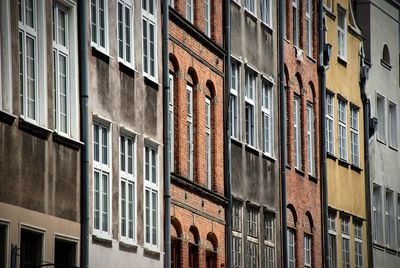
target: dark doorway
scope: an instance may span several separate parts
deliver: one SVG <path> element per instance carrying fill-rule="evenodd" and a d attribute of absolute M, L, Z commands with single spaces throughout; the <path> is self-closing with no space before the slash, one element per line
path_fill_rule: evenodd
<path fill-rule="evenodd" d="M 41 264 L 42 260 L 43 252 L 43 234 L 24 229 L 21 229 L 21 245 L 20 268 L 34 268 Z"/>
<path fill-rule="evenodd" d="M 76 263 L 76 243 L 73 242 L 60 239 L 56 239 L 55 242 L 55 255 L 54 260 L 55 268 L 68 268 L 75 267 Z"/>

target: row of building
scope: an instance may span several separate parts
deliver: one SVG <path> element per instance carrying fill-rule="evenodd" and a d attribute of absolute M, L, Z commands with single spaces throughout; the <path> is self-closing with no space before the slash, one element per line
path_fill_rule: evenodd
<path fill-rule="evenodd" d="M 0 5 L 0 267 L 166 267 L 171 268 L 346 267 L 400 267 L 400 196 L 398 126 L 400 91 L 400 3 L 396 0 L 223 0 L 51 0 L 1 0 Z"/>

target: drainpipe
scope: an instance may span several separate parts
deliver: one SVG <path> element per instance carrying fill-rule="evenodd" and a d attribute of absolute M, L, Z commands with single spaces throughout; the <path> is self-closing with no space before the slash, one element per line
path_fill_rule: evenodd
<path fill-rule="evenodd" d="M 280 161 L 281 183 L 281 211 L 282 223 L 281 221 L 282 229 L 281 233 L 282 245 L 282 267 L 287 268 L 288 266 L 287 239 L 287 231 L 286 190 L 286 141 L 285 137 L 286 129 L 286 103 L 285 99 L 284 76 L 284 28 L 285 24 L 284 23 L 285 13 L 284 6 L 285 6 L 283 1 L 279 1 L 279 41 L 278 48 L 279 56 L 278 54 L 279 74 L 279 90 L 280 98 L 279 96 L 280 104 Z"/>
<path fill-rule="evenodd" d="M 88 93 L 88 53 L 87 40 L 88 36 L 87 31 L 87 1 L 79 1 L 78 5 L 79 23 L 79 69 L 80 100 L 81 112 L 81 138 L 84 145 L 81 149 L 81 268 L 89 268 L 89 220 L 90 222 L 89 213 L 89 130 Z"/>
<path fill-rule="evenodd" d="M 225 180 L 225 195 L 228 200 L 227 208 L 225 213 L 226 227 L 226 267 L 232 267 L 232 254 L 233 250 L 232 243 L 232 205 L 231 182 L 231 139 L 230 141 L 231 133 L 231 113 L 230 104 L 231 74 L 231 19 L 230 0 L 224 0 L 224 33 L 225 57 L 225 85 L 224 104 L 225 110 L 224 114 L 225 120 L 225 132 L 224 152 Z"/>
<path fill-rule="evenodd" d="M 171 222 L 170 218 L 171 214 L 170 212 L 171 204 L 170 183 L 171 169 L 170 171 L 171 161 L 170 157 L 171 139 L 169 129 L 170 129 L 169 110 L 169 99 L 170 95 L 169 78 L 169 53 L 168 49 L 169 33 L 169 1 L 164 0 L 162 3 L 162 45 L 163 83 L 163 114 L 164 136 L 164 245 L 165 249 L 164 262 L 164 268 L 171 268 L 171 241 L 170 228 Z"/>

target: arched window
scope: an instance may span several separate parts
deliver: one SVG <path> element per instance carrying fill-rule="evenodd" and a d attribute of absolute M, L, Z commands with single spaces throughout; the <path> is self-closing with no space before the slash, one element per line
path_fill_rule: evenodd
<path fill-rule="evenodd" d="M 304 257 L 305 255 L 304 262 L 304 267 L 306 268 L 307 267 L 311 268 L 312 266 L 313 252 L 312 248 L 313 244 L 313 221 L 310 212 L 307 212 L 306 215 L 304 223 L 305 230 L 304 237 Z"/>
<path fill-rule="evenodd" d="M 217 240 L 215 234 L 211 233 L 210 232 L 207 236 L 207 240 L 205 241 L 206 255 L 206 268 L 217 268 L 217 246 L 218 248 Z"/>
<path fill-rule="evenodd" d="M 181 226 L 179 222 L 175 217 L 171 217 L 171 268 L 181 268 Z"/>
<path fill-rule="evenodd" d="M 213 176 L 212 172 L 213 168 L 212 161 L 213 141 L 212 134 L 213 136 L 212 129 L 213 125 L 212 118 L 213 109 L 212 104 L 212 99 L 214 96 L 214 86 L 211 81 L 207 81 L 206 85 L 205 98 L 205 135 L 206 153 L 205 157 L 206 171 L 206 180 L 208 189 L 212 189 L 212 176 Z"/>
<path fill-rule="evenodd" d="M 170 172 L 175 171 L 175 157 L 174 153 L 175 149 L 175 116 L 174 118 L 175 108 L 174 109 L 175 104 L 174 102 L 176 91 L 175 93 L 177 74 L 179 71 L 179 67 L 178 62 L 174 54 L 170 54 L 169 59 L 170 57 L 169 66 L 169 76 L 168 80 L 169 84 L 169 92 L 168 97 L 169 95 L 168 108 L 168 134 L 170 138 L 170 143 L 168 148 L 170 157 Z"/>
<path fill-rule="evenodd" d="M 188 239 L 189 244 L 188 247 L 189 253 L 188 251 L 189 261 L 189 268 L 198 268 L 199 266 L 199 235 L 198 231 L 196 227 L 192 225 L 189 230 Z"/>
<path fill-rule="evenodd" d="M 390 55 L 389 50 L 387 44 L 384 44 L 383 49 L 382 61 L 386 64 L 390 66 Z"/>
<path fill-rule="evenodd" d="M 288 259 L 289 267 L 296 267 L 296 233 L 295 229 L 297 220 L 296 213 L 293 206 L 292 205 L 288 205 L 287 210 L 287 231 L 288 251 Z"/>
<path fill-rule="evenodd" d="M 187 168 L 187 175 L 188 179 L 193 180 L 194 176 L 193 177 L 194 163 L 194 139 L 193 135 L 194 131 L 194 108 L 193 110 L 194 104 L 194 88 L 197 84 L 198 81 L 196 72 L 191 67 L 188 71 L 188 79 L 186 87 L 187 104 L 186 112 L 187 110 Z"/>

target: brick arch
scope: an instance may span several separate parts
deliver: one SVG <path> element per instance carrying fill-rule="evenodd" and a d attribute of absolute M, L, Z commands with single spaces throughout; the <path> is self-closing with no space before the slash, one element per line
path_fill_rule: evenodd
<path fill-rule="evenodd" d="M 208 246 L 213 246 L 209 249 L 215 250 L 216 251 L 218 247 L 218 240 L 216 236 L 213 232 L 209 232 L 207 235 L 206 240 L 208 244 Z M 207 245 L 206 247 L 208 248 Z"/>
<path fill-rule="evenodd" d="M 309 81 L 307 91 L 309 88 L 309 90 L 311 94 L 310 96 L 312 97 L 312 101 L 314 104 L 316 96 L 316 95 L 314 83 L 311 81 Z"/>
<path fill-rule="evenodd" d="M 180 222 L 175 216 L 171 216 L 171 236 L 175 237 L 180 238 L 182 234 L 182 227 Z"/>
<path fill-rule="evenodd" d="M 314 225 L 313 218 L 310 212 L 308 210 L 305 214 L 304 221 L 303 220 L 304 230 L 307 232 L 311 234 L 312 232 L 313 234 Z"/>
<path fill-rule="evenodd" d="M 206 87 L 204 91 L 205 95 L 211 98 L 211 99 L 215 98 L 216 94 L 215 86 L 213 82 L 211 80 L 207 80 L 206 85 Z"/>
<path fill-rule="evenodd" d="M 169 70 L 173 72 L 175 74 L 180 71 L 179 61 L 178 60 L 176 56 L 172 53 L 170 53 L 169 56 Z"/>
<path fill-rule="evenodd" d="M 283 78 L 284 83 L 284 87 L 288 87 L 289 83 L 290 76 L 289 73 L 288 69 L 286 64 L 284 64 L 284 80 Z"/>
<path fill-rule="evenodd" d="M 187 73 L 187 79 L 188 83 L 194 86 L 198 84 L 199 83 L 199 79 L 196 71 L 193 67 L 189 67 Z"/>
<path fill-rule="evenodd" d="M 187 238 L 190 243 L 198 245 L 200 241 L 200 237 L 199 232 L 197 227 L 193 225 L 191 225 L 189 229 L 189 230 Z"/>
<path fill-rule="evenodd" d="M 287 207 L 287 222 L 289 227 L 296 227 L 298 218 L 297 219 L 297 214 L 295 208 L 292 204 L 288 204 Z"/>
<path fill-rule="evenodd" d="M 299 88 L 300 92 L 299 92 L 302 96 L 304 92 L 304 86 L 302 78 L 300 73 L 298 71 L 295 75 Z"/>

